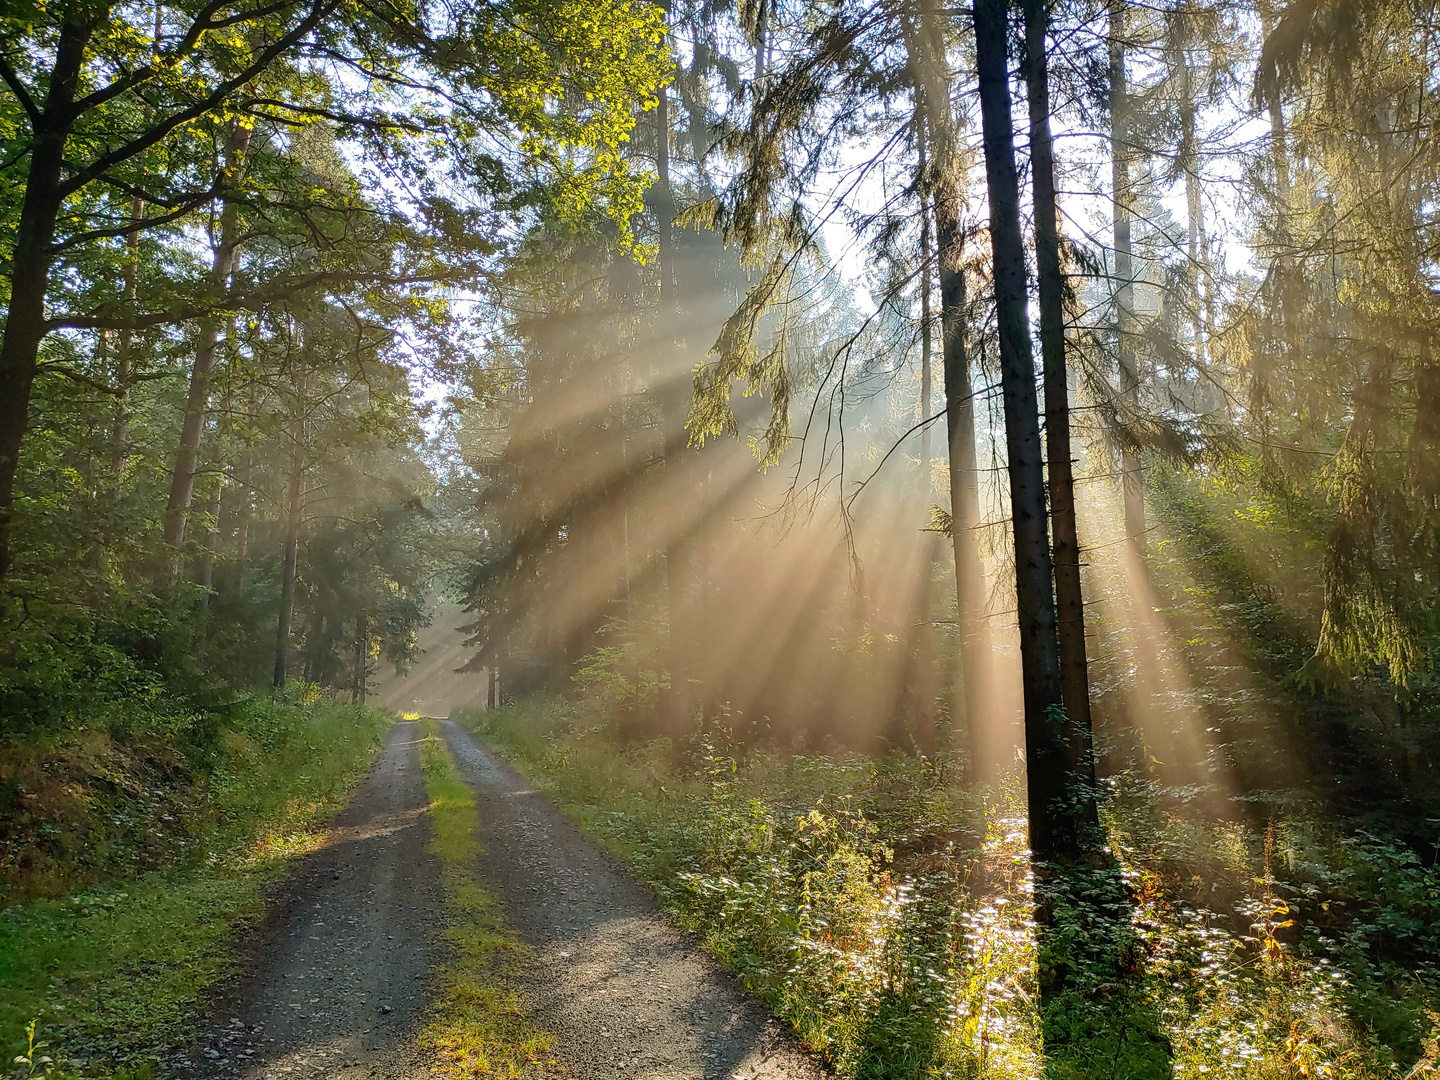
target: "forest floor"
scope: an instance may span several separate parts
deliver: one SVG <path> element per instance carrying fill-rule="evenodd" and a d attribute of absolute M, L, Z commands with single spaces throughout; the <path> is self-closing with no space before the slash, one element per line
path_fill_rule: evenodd
<path fill-rule="evenodd" d="M 587 1080 L 600 1077 L 817 1080 L 825 1074 L 716 963 L 658 912 L 651 894 L 621 870 L 539 793 L 448 720 L 440 728 L 456 769 L 474 793 L 480 822 L 476 880 L 496 901 L 500 920 L 521 944 L 526 960 L 513 969 L 527 1022 L 549 1034 L 548 1053 L 524 1073 Z M 204 1039 L 173 1063 L 181 1075 L 273 1080 L 291 1077 L 392 1078 L 451 1072 L 422 1048 L 436 990 L 434 974 L 449 951 L 443 869 L 431 842 L 420 725 L 397 723 L 382 757 L 334 824 L 329 843 L 309 857 L 284 885 L 270 914 L 246 943 L 250 972 L 219 997 L 213 1026 Z"/>

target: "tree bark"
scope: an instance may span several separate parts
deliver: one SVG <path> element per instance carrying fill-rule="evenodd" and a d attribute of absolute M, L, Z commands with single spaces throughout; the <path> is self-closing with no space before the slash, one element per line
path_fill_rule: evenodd
<path fill-rule="evenodd" d="M 933 193 L 941 303 L 942 343 L 942 376 L 945 395 L 952 552 L 954 560 L 960 663 L 960 685 L 954 712 L 963 723 L 972 770 L 982 766 L 984 717 L 987 703 L 991 635 L 984 614 L 983 576 L 977 534 L 980 521 L 972 378 L 967 345 L 967 293 L 964 272 L 965 237 L 962 216 L 964 180 L 943 52 L 943 34 L 933 11 L 921 10 L 916 21 L 907 20 L 906 46 L 921 85 L 929 141 L 934 160 L 931 187 Z"/>
<path fill-rule="evenodd" d="M 303 478 L 305 469 L 304 426 L 303 419 L 296 419 L 291 426 L 292 448 L 286 500 L 286 540 L 282 576 L 281 602 L 278 620 L 273 684 L 276 689 L 283 689 L 286 683 L 291 624 L 293 616 L 298 554 L 298 544 L 303 512 Z"/>
<path fill-rule="evenodd" d="M 166 509 L 164 537 L 171 554 L 170 577 L 173 582 L 179 566 L 179 548 L 183 544 L 198 462 L 208 396 L 208 378 L 216 357 L 220 326 L 219 317 L 212 315 L 202 319 L 199 328 L 199 338 L 189 384 L 187 400 Z M 238 207 L 232 200 L 226 200 L 221 215 L 220 238 L 214 253 L 211 276 L 216 293 L 225 291 L 239 252 L 239 226 Z M 252 128 L 237 121 L 227 142 L 225 168 L 228 186 L 233 186 L 243 166 Z"/>
<path fill-rule="evenodd" d="M 915 109 L 918 178 L 920 191 L 920 315 L 921 361 L 919 404 L 921 431 L 918 485 L 921 513 L 927 513 L 933 499 L 932 462 L 932 435 L 929 422 L 933 407 L 933 330 L 932 319 L 934 237 L 929 179 L 931 171 L 923 88 L 917 79 Z M 936 665 L 933 582 L 935 569 L 941 560 L 941 542 L 938 536 L 930 535 L 919 585 L 917 656 L 912 681 L 915 685 L 916 711 L 921 727 L 921 744 L 928 751 L 938 745 L 941 733 L 938 725 Z"/>
<path fill-rule="evenodd" d="M 931 479 L 931 432 L 928 422 L 932 408 L 932 359 L 933 335 L 931 306 L 933 289 L 932 259 L 933 249 L 931 199 L 928 189 L 930 168 L 926 135 L 927 125 L 922 99 L 916 110 L 918 167 L 921 183 L 920 248 L 920 319 L 921 341 L 920 415 L 918 419 L 922 424 L 920 486 L 926 500 L 930 497 Z M 917 97 L 924 94 L 917 86 Z"/>
<path fill-rule="evenodd" d="M 116 396 L 112 435 L 112 470 L 118 491 L 127 455 L 128 394 L 133 371 L 135 341 L 134 324 L 121 328 L 118 370 L 116 376 Z M 144 202 L 138 195 L 131 200 L 130 219 L 137 226 L 126 235 L 128 257 L 124 273 L 124 292 L 127 312 L 133 313 L 138 290 L 140 224 L 143 220 Z M 153 47 L 158 51 L 162 30 L 162 5 L 157 1 L 154 12 Z M 153 106 L 147 102 L 141 111 L 147 128 L 153 119 Z"/>
<path fill-rule="evenodd" d="M 1006 0 L 976 0 L 973 12 L 993 262 L 993 273 L 1007 447 L 1025 724 L 1030 843 L 1035 860 L 1042 863 L 1077 858 L 1081 848 L 1074 821 L 1065 804 L 1068 784 L 1067 746 L 1057 714 L 1063 712 L 1055 606 L 1045 500 L 1045 483 L 1034 362 L 1028 324 L 1025 256 L 1021 226 L 1007 49 Z"/>
<path fill-rule="evenodd" d="M 1133 425 L 1139 417 L 1139 376 L 1135 344 L 1131 223 L 1132 207 L 1128 89 L 1126 71 L 1127 33 L 1126 0 L 1110 0 L 1108 9 L 1109 27 L 1108 39 L 1110 98 L 1115 310 L 1119 390 L 1127 421 Z M 1125 532 L 1128 549 L 1137 560 L 1144 560 L 1146 527 L 1141 462 L 1129 435 L 1122 453 L 1122 482 Z"/>
<path fill-rule="evenodd" d="M 1180 158 L 1185 180 L 1187 215 L 1187 253 L 1194 311 L 1192 322 L 1194 336 L 1193 351 L 1197 369 L 1204 369 L 1207 352 L 1206 344 L 1209 322 L 1207 318 L 1209 285 L 1202 271 L 1207 252 L 1203 237 L 1204 229 L 1193 91 L 1187 51 L 1182 47 L 1179 53 L 1182 83 L 1180 112 L 1181 130 Z M 1202 300 L 1202 288 L 1207 299 Z"/>
<path fill-rule="evenodd" d="M 674 368 L 676 318 L 675 255 L 672 228 L 675 209 L 670 180 L 670 130 L 668 90 L 660 88 L 656 112 L 657 200 L 657 270 L 660 280 L 657 342 L 662 393 L 663 448 L 665 468 L 675 499 L 679 497 L 679 477 L 688 443 L 685 425 L 689 410 L 689 384 Z M 683 736 L 689 728 L 691 709 L 687 637 L 686 633 L 689 553 L 686 536 L 677 534 L 667 545 L 665 560 L 669 633 L 667 664 L 670 674 L 670 686 L 664 702 L 665 721 L 674 736 Z"/>
<path fill-rule="evenodd" d="M 115 384 L 116 390 L 111 437 L 111 471 L 118 490 L 127 457 L 128 394 L 133 372 L 135 337 L 133 325 L 120 329 Z M 128 310 L 133 310 L 138 290 L 139 241 L 140 231 L 138 224 L 143 214 L 143 201 L 137 197 L 131 201 L 131 221 L 137 223 L 137 227 L 127 234 L 127 260 L 124 272 L 123 290 Z"/>
<path fill-rule="evenodd" d="M 1070 728 L 1069 768 L 1076 777 L 1094 783 L 1092 732 L 1084 610 L 1073 480 L 1064 311 L 1065 280 L 1060 257 L 1060 236 L 1048 80 L 1048 12 L 1045 0 L 1023 0 L 1026 52 L 1026 78 L 1030 131 L 1031 177 L 1034 218 L 1040 333 L 1044 379 L 1045 425 L 1057 619 L 1057 635 L 1064 707 Z M 1093 803 L 1087 803 L 1085 825 L 1096 825 Z"/>
<path fill-rule="evenodd" d="M 203 550 L 201 554 L 196 574 L 197 584 L 208 591 L 212 587 L 213 579 L 214 560 L 220 537 L 219 524 L 224 483 L 222 479 L 217 478 L 208 503 L 207 510 L 212 524 L 207 532 Z M 208 606 L 208 592 L 202 597 L 202 605 Z"/>
<path fill-rule="evenodd" d="M 15 478 L 24 435 L 28 425 L 30 400 L 37 368 L 39 346 L 47 331 L 45 307 L 56 220 L 61 205 L 65 147 L 75 118 L 73 109 L 87 47 L 95 29 L 108 13 L 104 6 L 73 11 L 60 28 L 47 94 L 33 126 L 29 167 L 12 256 L 10 300 L 0 352 L 0 581 L 10 570 Z"/>
<path fill-rule="evenodd" d="M 356 614 L 356 630 L 352 694 L 352 702 L 362 704 L 366 702 L 368 686 L 369 643 L 368 626 L 368 619 L 364 611 Z"/>

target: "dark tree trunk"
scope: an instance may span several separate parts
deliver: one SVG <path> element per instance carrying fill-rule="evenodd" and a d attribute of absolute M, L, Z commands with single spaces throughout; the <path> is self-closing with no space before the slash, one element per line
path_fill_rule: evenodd
<path fill-rule="evenodd" d="M 1209 284 L 1201 270 L 1208 254 L 1205 241 L 1196 126 L 1196 113 L 1188 54 L 1182 45 L 1179 54 L 1182 84 L 1180 114 L 1181 130 L 1180 162 L 1185 178 L 1187 213 L 1187 242 L 1188 274 L 1194 307 L 1192 323 L 1194 336 L 1193 351 L 1197 368 L 1204 369 L 1207 352 L 1206 344 L 1210 323 L 1207 313 L 1209 309 Z"/>
<path fill-rule="evenodd" d="M 286 501 L 286 538 L 282 576 L 281 602 L 278 620 L 273 683 L 276 689 L 283 689 L 286 682 L 291 624 L 293 616 L 299 539 L 303 513 L 303 479 L 305 468 L 304 428 L 303 421 L 297 420 L 292 426 L 292 449 Z"/>
<path fill-rule="evenodd" d="M 945 393 L 952 553 L 954 561 L 964 727 L 974 769 L 983 769 L 992 755 L 984 734 L 991 648 L 989 627 L 984 615 L 985 598 L 978 538 L 980 519 L 978 472 L 975 437 L 974 397 L 966 334 L 967 293 L 963 267 L 964 237 L 959 215 L 959 191 L 953 187 L 936 197 L 943 335 L 942 373 Z"/>
<path fill-rule="evenodd" d="M 218 478 L 212 490 L 207 509 L 211 523 L 207 532 L 203 550 L 200 557 L 196 572 L 196 580 L 198 585 L 207 590 L 211 589 L 213 581 L 214 560 L 220 537 L 219 525 L 222 506 L 223 481 Z M 202 604 L 208 605 L 208 593 L 202 597 Z"/>
<path fill-rule="evenodd" d="M 1074 819 L 1066 807 L 1068 746 L 1057 716 L 1063 709 L 1045 494 L 1045 482 L 1034 363 L 1028 323 L 1025 256 L 1021 225 L 1007 52 L 1007 12 L 1005 0 L 975 0 L 974 24 L 991 237 L 1013 534 L 1025 725 L 1030 842 L 1035 859 L 1041 863 L 1078 858 L 1080 846 Z"/>
<path fill-rule="evenodd" d="M 164 540 L 171 551 L 171 580 L 178 569 L 179 547 L 183 544 L 198 462 L 208 396 L 208 379 L 216 357 L 221 322 L 217 316 L 207 316 L 200 321 L 198 346 L 192 368 L 183 423 L 173 471 L 165 518 Z M 213 256 L 212 283 L 217 292 L 223 292 L 233 271 L 239 248 L 239 227 L 238 206 L 232 201 L 226 201 L 221 217 L 220 239 Z M 251 127 L 237 122 L 227 143 L 225 165 L 228 184 L 233 184 L 243 164 L 250 139 Z"/>
<path fill-rule="evenodd" d="M 933 221 L 928 181 L 930 170 L 928 138 L 922 88 L 917 82 L 915 115 L 920 193 L 920 314 L 921 364 L 918 420 L 922 423 L 918 485 L 921 512 L 926 513 L 933 500 L 931 415 L 933 407 L 933 264 L 934 256 Z M 919 589 L 917 653 L 914 678 L 918 717 L 922 732 L 922 744 L 929 749 L 938 745 L 940 734 L 938 727 L 933 581 L 935 568 L 941 560 L 940 537 L 932 535 L 928 541 Z"/>
<path fill-rule="evenodd" d="M 206 590 L 212 588 L 215 557 L 219 546 L 222 529 L 222 515 L 227 501 L 224 497 L 227 485 L 223 469 L 219 468 L 221 455 L 217 449 L 216 456 L 217 473 L 208 506 L 210 522 L 196 572 L 196 582 Z M 233 408 L 233 387 L 228 386 L 221 402 L 220 417 L 229 417 Z M 208 606 L 208 592 L 202 596 L 202 604 Z"/>
<path fill-rule="evenodd" d="M 1044 378 L 1045 422 L 1059 653 L 1063 701 L 1070 728 L 1070 770 L 1093 791 L 1092 731 L 1084 611 L 1073 481 L 1064 312 L 1065 281 L 1062 267 L 1048 80 L 1048 12 L 1045 0 L 1023 0 L 1026 52 L 1026 77 L 1030 127 L 1031 173 L 1040 318 L 1039 323 Z M 1098 826 L 1092 801 L 1080 812 L 1085 826 Z"/>
<path fill-rule="evenodd" d="M 111 436 L 111 469 L 118 492 L 127 456 L 128 394 L 133 375 L 135 341 L 134 328 L 128 325 L 120 330 L 115 386 L 116 391 Z M 132 310 L 138 293 L 139 231 L 138 227 L 127 235 L 128 256 L 124 272 L 124 294 L 128 311 Z M 143 202 L 137 197 L 131 202 L 131 221 L 139 223 L 143 214 Z"/>
<path fill-rule="evenodd" d="M 367 616 L 362 612 L 356 615 L 356 629 L 352 694 L 352 702 L 362 704 L 366 702 L 368 686 L 369 641 Z"/>
<path fill-rule="evenodd" d="M 116 379 L 116 396 L 112 436 L 112 467 L 118 492 L 127 454 L 128 394 L 133 375 L 135 340 L 134 325 L 128 325 L 120 331 L 119 361 Z M 127 314 L 133 315 L 138 292 L 140 227 L 144 214 L 144 201 L 136 195 L 131 201 L 130 220 L 136 227 L 126 235 L 127 259 L 124 274 L 124 292 Z M 163 8 L 157 2 L 154 13 L 153 41 L 158 49 L 162 30 Z M 147 102 L 141 110 L 147 128 L 153 119 L 153 107 Z"/>
<path fill-rule="evenodd" d="M 945 397 L 952 551 L 954 560 L 960 663 L 960 684 L 954 713 L 963 728 L 973 770 L 989 762 L 984 737 L 990 658 L 990 630 L 983 616 L 984 592 L 977 532 L 980 520 L 972 377 L 967 346 L 967 293 L 964 272 L 965 231 L 961 217 L 964 187 L 959 147 L 950 102 L 949 76 L 941 44 L 944 36 L 933 12 L 923 9 L 915 21 L 906 20 L 906 45 L 921 88 L 929 145 L 934 161 L 929 184 L 934 203 L 942 322 L 942 373 Z"/>
<path fill-rule="evenodd" d="M 668 482 L 676 499 L 680 496 L 679 472 L 683 469 L 688 443 L 686 429 L 690 399 L 688 381 L 676 370 L 675 343 L 676 318 L 675 255 L 672 227 L 675 209 L 670 182 L 670 142 L 669 97 L 667 88 L 660 88 L 655 118 L 657 169 L 656 204 L 658 241 L 657 266 L 660 282 L 656 340 L 662 391 L 663 452 Z M 687 733 L 691 721 L 690 678 L 687 633 L 687 600 L 689 588 L 689 550 L 686 536 L 678 534 L 667 545 L 665 561 L 669 634 L 667 664 L 670 674 L 670 685 L 662 710 L 671 733 L 678 736 Z"/>
<path fill-rule="evenodd" d="M 920 485 L 924 498 L 929 499 L 931 491 L 931 431 L 928 422 L 932 408 L 932 357 L 933 341 L 932 310 L 933 276 L 932 261 L 934 257 L 931 200 L 928 190 L 922 187 L 920 214 L 920 320 L 921 342 L 920 413 L 919 419 L 924 425 L 921 436 Z M 929 169 L 923 110 L 917 109 L 918 168 L 923 184 L 927 184 Z"/>
<path fill-rule="evenodd" d="M 1109 60 L 1114 263 L 1116 340 L 1120 395 L 1128 424 L 1135 425 L 1139 418 L 1139 383 L 1133 303 L 1133 264 L 1131 230 L 1132 208 L 1128 87 L 1126 72 L 1127 33 L 1126 0 L 1109 0 Z M 1146 545 L 1143 477 L 1139 456 L 1129 435 L 1122 453 L 1122 483 L 1126 545 L 1136 560 L 1143 560 Z"/>
<path fill-rule="evenodd" d="M 259 413 L 259 403 L 252 383 L 249 393 L 245 447 L 241 455 L 236 474 L 237 501 L 235 535 L 235 553 L 238 575 L 243 573 L 248 554 L 249 529 L 253 513 L 254 498 L 252 489 L 253 453 L 250 443 L 251 433 Z"/>
<path fill-rule="evenodd" d="M 8 574 L 11 563 L 10 537 L 13 520 L 14 488 L 20 453 L 29 417 L 29 405 L 37 367 L 39 346 L 47 331 L 45 307 L 56 221 L 62 199 L 64 149 L 74 120 L 73 106 L 88 43 L 105 10 L 81 8 L 61 25 L 47 94 L 33 131 L 26 182 L 12 255 L 10 300 L 0 352 L 0 580 Z"/>

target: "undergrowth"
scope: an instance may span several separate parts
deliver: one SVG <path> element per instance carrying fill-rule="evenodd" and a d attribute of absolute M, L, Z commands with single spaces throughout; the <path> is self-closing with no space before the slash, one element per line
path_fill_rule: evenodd
<path fill-rule="evenodd" d="M 265 885 L 283 872 L 292 858 L 321 844 L 324 820 L 341 805 L 380 747 L 390 719 L 383 711 L 363 707 L 257 701 L 230 711 L 214 732 L 211 747 L 191 769 L 183 800 L 185 818 L 173 824 L 187 842 L 172 849 L 172 863 L 136 876 L 109 879 L 68 896 L 12 904 L 0 912 L 0 1044 L 8 1063 L 28 1054 L 27 1025 L 35 1022 L 35 1071 L 55 1076 L 150 1076 L 167 1050 L 190 1040 L 208 988 L 233 969 L 229 942 L 237 928 L 261 916 Z"/>
<path fill-rule="evenodd" d="M 512 984 L 514 974 L 530 957 L 522 943 L 505 927 L 498 903 L 481 884 L 475 871 L 481 848 L 475 834 L 479 822 L 475 796 L 461 776 L 433 721 L 426 721 L 426 737 L 421 747 L 432 834 L 429 850 L 440 859 L 452 918 L 445 936 L 455 953 L 437 974 L 434 996 L 420 1043 L 437 1055 L 436 1075 L 447 1078 L 496 1077 L 508 1079 L 521 1077 L 552 1064 L 553 1038 L 530 1023 L 521 999 Z"/>
<path fill-rule="evenodd" d="M 1105 1075 L 1103 1063 L 1045 1059 L 1042 1044 L 1023 792 L 1014 780 L 992 790 L 967 787 L 947 758 L 800 755 L 736 747 L 714 731 L 677 756 L 666 741 L 621 745 L 604 719 L 571 702 L 530 700 L 503 710 L 461 716 L 637 872 L 668 910 L 844 1076 L 1032 1078 Z M 1434 1075 L 1440 945 L 1428 906 L 1440 902 L 1440 874 L 1402 846 L 1297 817 L 1259 826 L 1178 815 L 1143 781 L 1121 776 L 1105 805 L 1105 822 L 1130 898 L 1137 978 L 1133 1010 L 1159 1022 L 1136 1036 L 1160 1041 L 1179 1079 L 1412 1078 Z"/>

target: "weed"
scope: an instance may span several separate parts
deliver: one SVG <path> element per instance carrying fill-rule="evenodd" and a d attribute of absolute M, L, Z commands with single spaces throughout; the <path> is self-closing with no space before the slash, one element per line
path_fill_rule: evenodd
<path fill-rule="evenodd" d="M 430 1016 L 421 1035 L 421 1044 L 438 1055 L 438 1075 L 448 1078 L 490 1077 L 519 1078 L 552 1064 L 553 1037 L 531 1025 L 513 981 L 530 957 L 527 950 L 504 925 L 498 903 L 480 883 L 474 866 L 482 848 L 475 835 L 479 820 L 474 794 L 460 775 L 434 721 L 426 721 L 426 737 L 421 746 L 432 834 L 429 850 L 440 859 L 452 918 L 445 937 L 454 950 L 453 958 L 438 972 Z"/>
<path fill-rule="evenodd" d="M 208 989 L 233 969 L 231 940 L 236 928 L 260 918 L 265 886 L 285 871 L 293 857 L 314 847 L 326 817 L 341 804 L 372 759 L 390 722 L 381 711 L 339 706 L 299 707 L 267 704 L 233 719 L 229 737 L 221 739 L 202 788 L 193 801 L 192 842 L 180 863 L 135 877 L 96 885 L 68 897 L 39 900 L 0 911 L 0 1038 L 11 1061 L 26 1045 L 27 1024 L 35 1018 L 57 1061 L 48 1074 L 55 1078 L 81 1060 L 85 1072 L 153 1069 L 169 1049 L 191 1038 Z"/>
<path fill-rule="evenodd" d="M 1440 987 L 1430 970 L 1436 923 L 1427 917 L 1440 875 L 1391 842 L 1335 834 L 1299 814 L 1260 830 L 1235 822 L 1200 823 L 1174 815 L 1140 782 L 1122 775 L 1105 805 L 1105 825 L 1121 870 L 1070 884 L 1108 896 L 1134 915 L 1097 945 L 1094 928 L 1072 923 L 1064 894 L 1046 895 L 1057 929 L 1046 946 L 1064 951 L 1074 998 L 1041 1019 L 1035 973 L 1034 895 L 1020 785 L 1011 778 L 989 793 L 961 787 L 948 763 L 892 754 L 886 757 L 797 755 L 731 746 L 713 732 L 677 756 L 665 740 L 620 746 L 583 705 L 535 700 L 463 717 L 652 887 L 662 904 L 844 1076 L 860 1078 L 981 1077 L 999 1080 L 1169 1073 L 1181 1080 L 1292 1080 L 1302 1077 L 1380 1080 L 1432 1074 L 1435 1036 L 1424 1018 Z M 1089 1058 L 1045 1058 L 1042 1027 Z M 1086 956 L 1104 956 L 1104 969 L 1134 972 L 1124 986 L 1088 970 Z M 1392 957 L 1396 947 L 1411 950 L 1408 965 Z"/>

